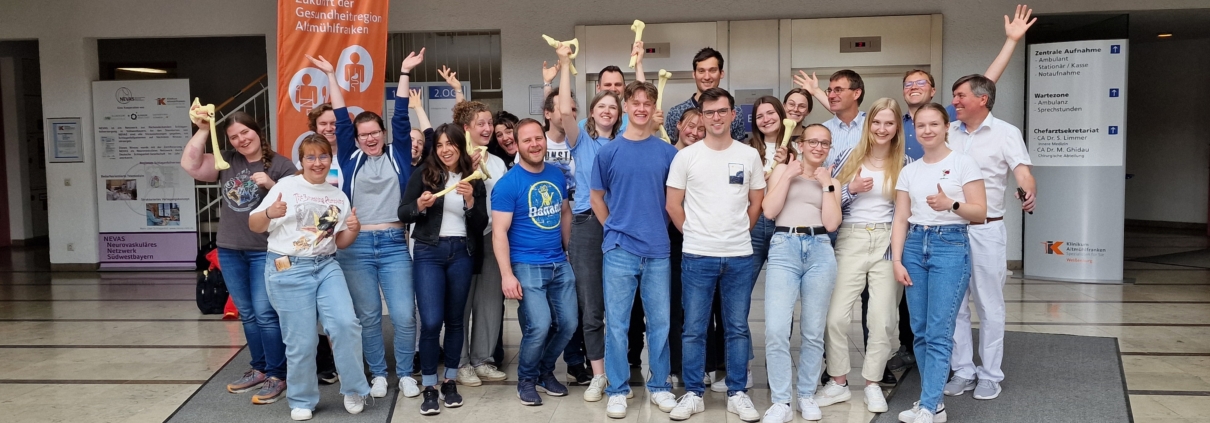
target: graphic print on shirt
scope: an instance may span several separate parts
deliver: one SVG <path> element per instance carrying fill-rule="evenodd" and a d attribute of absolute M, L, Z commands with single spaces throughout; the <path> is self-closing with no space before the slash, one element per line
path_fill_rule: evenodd
<path fill-rule="evenodd" d="M 728 166 L 729 184 L 736 185 L 744 185 L 744 165 L 740 163 L 729 163 Z"/>
<path fill-rule="evenodd" d="M 564 199 L 563 195 L 556 185 L 548 181 L 540 181 L 532 184 L 528 192 L 529 217 L 537 227 L 547 230 L 558 228 L 561 223 L 562 204 Z"/>
<path fill-rule="evenodd" d="M 567 181 L 568 186 L 568 190 L 574 192 L 576 187 L 574 171 L 575 168 L 571 150 L 567 149 L 556 150 L 548 148 L 545 160 L 548 163 L 553 165 L 562 171 Z"/>
<path fill-rule="evenodd" d="M 236 212 L 245 212 L 251 210 L 260 203 L 260 188 L 250 177 L 253 172 L 248 169 L 244 169 L 231 178 L 223 182 L 222 188 L 223 192 L 223 196 L 229 208 Z"/>
<path fill-rule="evenodd" d="M 341 209 L 336 205 L 326 205 L 307 200 L 305 194 L 295 194 L 296 199 L 295 224 L 295 230 L 302 234 L 293 244 L 295 251 L 300 253 L 312 249 L 318 249 L 323 242 L 332 242 L 335 229 L 340 221 Z"/>

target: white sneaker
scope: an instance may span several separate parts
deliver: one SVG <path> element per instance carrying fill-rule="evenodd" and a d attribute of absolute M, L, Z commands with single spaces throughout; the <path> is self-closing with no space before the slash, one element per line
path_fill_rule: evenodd
<path fill-rule="evenodd" d="M 677 401 L 675 395 L 667 391 L 663 391 L 650 394 L 650 399 L 653 404 L 657 405 L 660 411 L 667 413 L 677 406 Z"/>
<path fill-rule="evenodd" d="M 359 395 L 344 395 L 344 405 L 346 410 L 351 414 L 358 414 L 363 411 L 366 402 L 365 398 Z"/>
<path fill-rule="evenodd" d="M 842 402 L 847 401 L 851 398 L 851 393 L 847 385 L 842 386 L 836 383 L 835 380 L 829 380 L 822 390 L 818 391 L 814 396 L 814 400 L 820 407 L 827 406 Z"/>
<path fill-rule="evenodd" d="M 291 419 L 295 421 L 303 421 L 312 419 L 313 415 L 312 410 L 300 408 L 296 408 L 291 410 Z"/>
<path fill-rule="evenodd" d="M 475 372 L 480 380 L 495 381 L 501 381 L 507 379 L 507 374 L 501 371 L 495 366 L 491 364 L 485 363 L 474 367 Z"/>
<path fill-rule="evenodd" d="M 409 376 L 400 377 L 399 384 L 399 388 L 402 394 L 406 397 L 412 398 L 420 395 L 421 392 L 418 385 L 417 381 L 413 378 Z"/>
<path fill-rule="evenodd" d="M 372 379 L 371 384 L 370 396 L 374 398 L 382 398 L 386 396 L 387 392 L 387 381 L 385 377 L 378 376 Z"/>
<path fill-rule="evenodd" d="M 793 412 L 787 404 L 779 403 L 774 403 L 765 413 L 761 420 L 761 423 L 788 423 L 794 420 Z"/>
<path fill-rule="evenodd" d="M 935 421 L 931 412 L 927 410 L 919 410 L 916 414 L 915 418 L 912 423 L 932 423 Z"/>
<path fill-rule="evenodd" d="M 470 386 L 479 386 L 483 383 L 476 373 L 475 369 L 469 365 L 466 365 L 459 368 L 456 377 L 456 381 L 459 385 Z"/>
<path fill-rule="evenodd" d="M 714 381 L 713 375 L 714 377 L 715 373 L 716 372 L 706 372 L 704 376 L 704 386 L 711 386 Z"/>
<path fill-rule="evenodd" d="M 693 414 L 704 412 L 704 403 L 703 399 L 693 392 L 688 392 L 682 396 L 670 413 L 670 419 L 676 421 L 688 420 Z"/>
<path fill-rule="evenodd" d="M 888 411 L 888 405 L 882 391 L 880 386 L 877 384 L 872 385 L 867 385 L 864 391 L 864 401 L 867 406 L 868 411 L 875 413 L 882 413 Z"/>
<path fill-rule="evenodd" d="M 711 391 L 716 392 L 724 393 L 728 391 L 728 388 L 726 382 L 726 377 L 720 379 L 709 385 Z M 747 373 L 745 389 L 751 389 L 753 386 L 753 380 L 750 368 Z"/>
<path fill-rule="evenodd" d="M 616 419 L 621 419 L 626 417 L 627 402 L 625 396 L 620 394 L 615 395 L 610 395 L 606 409 L 606 413 L 608 417 Z"/>
<path fill-rule="evenodd" d="M 919 401 L 913 403 L 913 408 L 902 412 L 899 415 L 899 421 L 905 423 L 914 423 L 917 415 L 921 410 L 919 405 Z M 934 414 L 932 414 L 931 421 L 935 423 L 943 423 L 947 422 L 947 412 L 946 414 L 944 403 L 941 403 L 938 408 L 940 409 Z"/>
<path fill-rule="evenodd" d="M 818 404 L 813 397 L 800 397 L 798 400 L 798 406 L 804 419 L 810 421 L 818 421 L 822 419 L 822 413 Z"/>
<path fill-rule="evenodd" d="M 743 392 L 737 392 L 728 397 L 727 407 L 727 411 L 738 415 L 741 420 L 747 422 L 755 422 L 759 421 L 761 417 L 760 413 L 756 410 L 749 396 Z"/>
<path fill-rule="evenodd" d="M 584 401 L 591 402 L 596 402 L 602 399 L 604 391 L 608 385 L 608 378 L 604 375 L 595 375 L 583 395 Z"/>

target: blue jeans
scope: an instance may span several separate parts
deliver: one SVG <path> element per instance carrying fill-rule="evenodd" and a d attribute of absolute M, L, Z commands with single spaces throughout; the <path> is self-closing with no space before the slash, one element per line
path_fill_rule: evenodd
<path fill-rule="evenodd" d="M 336 256 L 345 275 L 356 314 L 362 326 L 362 340 L 364 355 L 373 377 L 388 377 L 382 326 L 382 302 L 384 297 L 394 330 L 394 356 L 396 364 L 396 373 L 401 376 L 411 375 L 413 368 L 415 333 L 415 295 L 412 276 L 412 261 L 409 254 L 404 229 L 387 229 L 361 232 L 353 244 L 337 252 Z"/>
<path fill-rule="evenodd" d="M 518 313 L 522 335 L 518 360 L 518 379 L 537 382 L 539 376 L 553 371 L 556 362 L 576 330 L 578 317 L 578 309 L 574 275 L 568 261 L 538 265 L 512 262 L 513 272 L 521 284 L 522 292 Z"/>
<path fill-rule="evenodd" d="M 953 346 L 956 316 L 969 284 L 971 273 L 971 255 L 966 225 L 925 226 L 910 224 L 902 256 L 903 263 L 913 283 L 905 289 L 910 315 L 912 331 L 915 335 L 914 346 L 918 368 L 921 372 L 921 388 L 920 405 L 922 409 L 937 410 L 950 368 L 949 363 Z"/>
<path fill-rule="evenodd" d="M 669 258 L 647 258 L 634 255 L 618 246 L 604 253 L 602 273 L 606 319 L 605 371 L 610 384 L 606 391 L 607 396 L 629 393 L 630 368 L 627 358 L 630 318 L 636 292 L 640 295 L 646 317 L 646 331 L 649 355 L 650 377 L 647 384 L 648 390 L 653 393 L 672 390 L 667 378 L 670 370 L 669 363 L 668 333 L 670 322 L 670 277 L 671 271 Z"/>
<path fill-rule="evenodd" d="M 682 304 L 685 316 L 683 337 L 683 373 L 687 392 L 693 392 L 701 396 L 706 391 L 702 378 L 695 376 L 705 373 L 706 333 L 716 288 L 721 299 L 721 311 L 725 341 L 728 395 L 738 392 L 745 392 L 748 357 L 752 349 L 748 320 L 751 303 L 751 294 L 754 286 L 752 277 L 754 260 L 752 255 L 733 257 L 714 257 L 683 253 L 681 278 L 682 284 Z"/>
<path fill-rule="evenodd" d="M 814 395 L 823 367 L 824 339 L 828 310 L 837 272 L 836 259 L 828 236 L 778 233 L 772 237 L 765 288 L 766 350 L 767 368 L 773 403 L 791 403 L 791 369 L 790 340 L 795 301 L 801 299 L 800 328 L 801 336 L 800 353 L 797 368 L 797 393 L 800 398 Z"/>
<path fill-rule="evenodd" d="M 473 268 L 466 237 L 442 237 L 435 246 L 416 241 L 413 247 L 413 271 L 421 325 L 420 347 L 422 382 L 424 386 L 435 386 L 440 382 L 437 375 L 437 367 L 442 358 L 439 340 L 443 324 L 445 329 L 444 344 L 444 379 L 456 379 L 464 337 L 464 312 L 469 293 Z"/>
<path fill-rule="evenodd" d="M 265 251 L 249 251 L 218 248 L 218 257 L 225 285 L 238 311 L 251 357 L 250 366 L 268 376 L 286 380 L 286 354 L 278 315 L 271 303 L 265 288 Z"/>
<path fill-rule="evenodd" d="M 273 261 L 282 255 L 267 252 L 264 273 L 268 295 L 280 318 L 283 337 L 286 345 L 287 369 L 287 398 L 291 408 L 315 409 L 320 397 L 315 357 L 319 340 L 315 322 L 320 321 L 331 341 L 334 358 L 340 378 L 342 395 L 369 395 L 370 387 L 365 376 L 361 356 L 361 325 L 356 317 L 343 272 L 333 256 L 302 257 L 290 257 L 291 267 L 283 271 L 277 271 Z"/>
<path fill-rule="evenodd" d="M 751 240 L 753 251 L 753 260 L 754 258 L 752 279 L 754 284 L 769 257 L 771 239 L 775 232 L 775 221 L 766 218 L 763 213 L 759 215 L 757 223 L 750 231 Z"/>

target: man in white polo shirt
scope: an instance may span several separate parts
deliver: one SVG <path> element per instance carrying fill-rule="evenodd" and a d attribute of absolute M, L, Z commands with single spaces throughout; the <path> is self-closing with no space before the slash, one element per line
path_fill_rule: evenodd
<path fill-rule="evenodd" d="M 952 378 L 945 386 L 944 393 L 953 397 L 974 389 L 975 399 L 991 400 L 1001 393 L 1000 382 L 1005 378 L 1002 369 L 1005 310 L 1003 290 L 1007 273 L 1007 234 L 1004 223 L 1007 174 L 1011 173 L 1026 195 L 1021 199 L 1023 211 L 1032 211 L 1035 204 L 1036 185 L 1030 169 L 1031 163 L 1020 129 L 991 115 L 995 99 L 995 84 L 985 76 L 975 74 L 960 78 L 953 86 L 953 103 L 959 119 L 949 127 L 948 141 L 952 149 L 972 157 L 979 165 L 984 177 L 987 195 L 987 221 L 971 223 L 968 230 L 972 259 L 970 286 L 959 310 L 954 335 L 955 344 L 951 358 Z M 979 351 L 982 365 L 976 368 L 974 364 L 969 302 L 972 297 L 981 322 Z"/>

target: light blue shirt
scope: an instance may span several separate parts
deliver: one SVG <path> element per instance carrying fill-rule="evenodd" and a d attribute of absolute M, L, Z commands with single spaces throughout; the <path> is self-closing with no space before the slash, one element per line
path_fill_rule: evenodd
<path fill-rule="evenodd" d="M 837 115 L 822 124 L 831 132 L 832 145 L 826 163 L 833 164 L 843 151 L 853 148 L 860 141 L 866 116 L 866 113 L 859 111 L 851 123 L 846 124 L 841 121 Z"/>
<path fill-rule="evenodd" d="M 621 124 L 617 132 L 618 135 L 624 133 L 628 126 L 628 116 L 619 109 L 619 113 L 621 113 Z M 579 128 L 582 132 L 585 131 L 586 120 L 586 119 L 581 119 L 578 123 Z"/>

